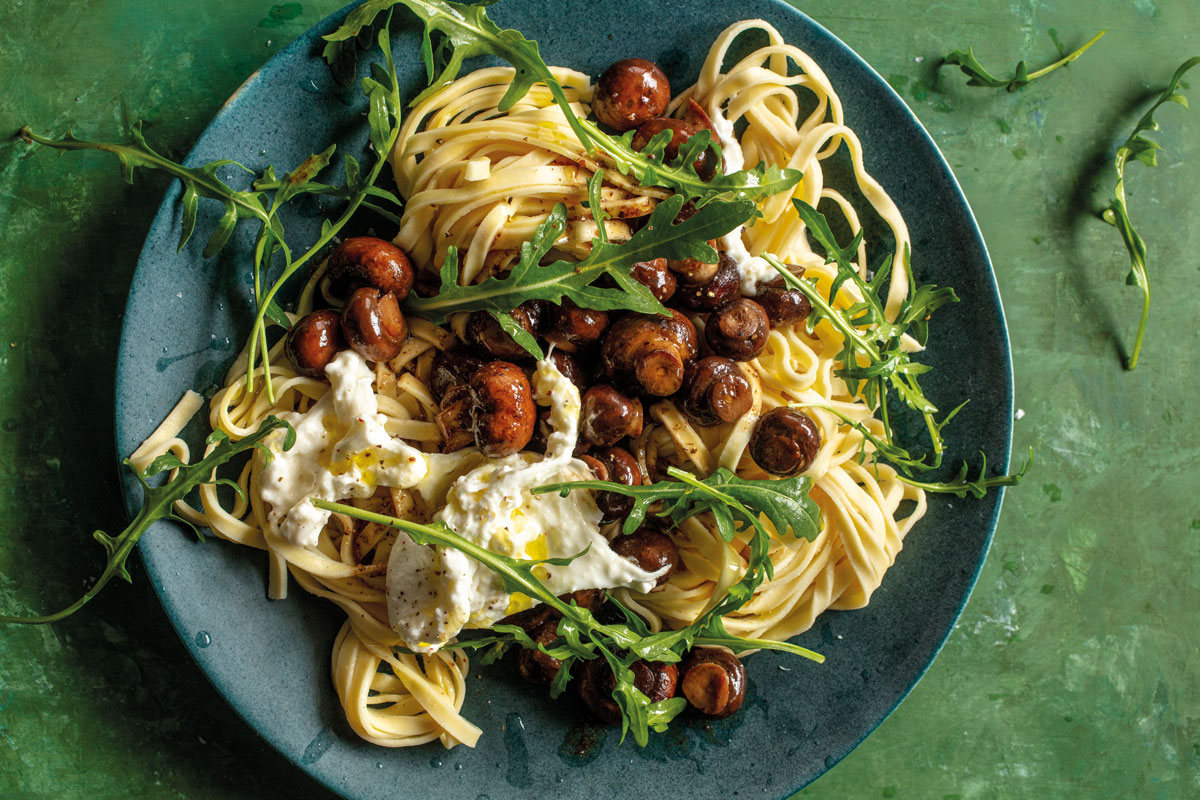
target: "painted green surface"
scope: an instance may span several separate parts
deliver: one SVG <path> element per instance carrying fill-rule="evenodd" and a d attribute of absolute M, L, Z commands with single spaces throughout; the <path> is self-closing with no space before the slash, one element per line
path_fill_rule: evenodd
<path fill-rule="evenodd" d="M 1009 495 L 990 559 L 960 624 L 927 677 L 889 720 L 841 764 L 800 795 L 806 798 L 1182 798 L 1200 796 L 1200 401 L 1200 201 L 1200 117 L 1173 106 L 1161 114 L 1165 152 L 1159 170 L 1130 167 L 1130 207 L 1149 243 L 1156 298 L 1141 367 L 1132 374 L 1121 371 L 1116 348 L 1131 337 L 1138 299 L 1122 282 L 1126 261 L 1117 235 L 1093 216 L 1112 186 L 1108 160 L 1150 96 L 1184 57 L 1200 53 L 1200 7 L 1192 0 L 807 0 L 798 4 L 864 55 L 908 99 L 958 172 L 993 254 L 1012 336 L 1017 392 L 1016 450 L 1035 445 L 1039 463 L 1024 486 Z M 93 528 L 120 529 L 124 522 L 111 453 L 113 368 L 124 299 L 137 252 L 166 183 L 152 176 L 128 187 L 102 155 L 53 156 L 4 140 L 0 159 L 0 609 L 56 608 L 73 598 L 98 570 L 99 547 L 87 536 Z M 187 798 L 330 797 L 257 738 L 218 697 L 181 648 L 137 565 L 134 586 L 115 585 L 80 616 L 52 628 L 0 628 L 0 798 L 183 797 Z M 323 0 L 276 5 L 229 0 L 5 0 L 0 9 L 0 136 L 27 122 L 49 130 L 108 136 L 138 118 L 168 154 L 181 157 L 226 96 L 282 45 L 342 2 Z M 938 55 L 969 43 L 996 72 L 1023 56 L 1039 64 L 1085 40 L 1101 26 L 1111 32 L 1083 61 L 1017 93 L 965 88 L 958 73 L 934 77 Z"/>

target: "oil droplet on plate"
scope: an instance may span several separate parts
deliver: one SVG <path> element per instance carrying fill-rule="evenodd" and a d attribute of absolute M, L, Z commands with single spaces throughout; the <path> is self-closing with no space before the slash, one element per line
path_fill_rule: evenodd
<path fill-rule="evenodd" d="M 206 631 L 199 631 L 194 638 L 195 645 L 199 648 L 206 648 L 212 643 L 212 636 Z"/>

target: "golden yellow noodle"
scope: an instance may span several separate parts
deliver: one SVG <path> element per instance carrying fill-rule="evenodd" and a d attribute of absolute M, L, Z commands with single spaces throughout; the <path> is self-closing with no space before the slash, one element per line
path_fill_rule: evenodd
<path fill-rule="evenodd" d="M 904 536 L 926 510 L 923 492 L 899 481 L 890 466 L 860 460 L 863 436 L 825 409 L 830 408 L 880 434 L 883 426 L 834 373 L 842 337 L 824 321 L 809 335 L 802 326 L 774 329 L 761 356 L 741 366 L 754 389 L 752 410 L 735 423 L 709 428 L 694 427 L 670 399 L 656 402 L 633 449 L 648 475 L 657 476 L 671 463 L 705 475 L 721 465 L 749 478 L 767 478 L 746 454 L 750 434 L 760 413 L 784 405 L 803 405 L 820 427 L 823 444 L 809 471 L 824 526 L 815 541 L 773 536 L 770 552 L 776 576 L 724 622 L 731 634 L 784 640 L 809 628 L 822 611 L 865 606 L 900 550 Z M 491 67 L 460 77 L 411 111 L 392 155 L 395 177 L 407 204 L 396 241 L 424 269 L 436 269 L 452 244 L 463 254 L 463 281 L 476 282 L 505 269 L 555 204 L 565 203 L 570 221 L 555 256 L 585 254 L 597 229 L 583 204 L 592 172 L 605 165 L 589 157 L 544 87 L 537 85 L 506 114 L 495 108 L 513 77 L 512 69 Z M 396 655 L 399 639 L 388 626 L 384 582 L 393 531 L 335 516 L 313 548 L 291 544 L 268 519 L 256 485 L 262 465 L 256 456 L 238 478 L 251 500 L 224 505 L 213 486 L 201 489 L 202 510 L 181 510 L 223 538 L 267 551 L 270 567 L 269 596 L 285 598 L 289 573 L 304 590 L 334 602 L 348 614 L 331 654 L 334 685 L 353 729 L 364 739 L 383 746 L 411 746 L 437 739 L 445 746 L 473 745 L 481 732 L 461 715 L 468 661 L 458 650 L 426 656 Z M 824 183 L 822 162 L 843 148 L 849 154 L 858 190 L 891 231 L 897 253 L 906 252 L 908 232 L 893 202 L 863 168 L 861 144 L 843 121 L 841 104 L 818 64 L 761 20 L 731 25 L 714 42 L 696 83 L 676 96 L 672 109 L 692 98 L 712 116 L 738 125 L 746 164 L 764 161 L 804 172 L 795 190 L 763 201 L 763 218 L 743 232 L 743 242 L 752 254 L 769 252 L 804 269 L 827 293 L 834 273 L 811 248 L 790 197 L 837 208 L 854 231 L 860 218 L 846 197 Z M 744 539 L 724 543 L 709 519 L 690 518 L 673 534 L 684 566 L 663 588 L 648 595 L 617 592 L 655 628 L 684 626 L 705 610 L 716 592 L 737 581 L 746 567 Z M 464 320 L 452 320 L 449 331 L 411 318 L 409 340 L 395 360 L 376 366 L 375 389 L 388 432 L 431 452 L 438 450 L 437 406 L 425 385 L 434 353 L 455 342 Z M 326 382 L 296 375 L 277 344 L 268 358 L 277 396 L 245 391 L 246 359 L 240 356 L 210 404 L 210 425 L 237 439 L 249 434 L 270 414 L 306 411 L 328 388 Z M 647 214 L 667 192 L 638 186 L 608 169 L 602 198 L 611 240 L 630 236 L 626 219 Z M 411 491 L 384 490 L 356 504 L 426 522 L 434 510 Z M 586 115 L 591 89 L 588 76 L 558 67 L 554 71 L 579 115 Z M 769 41 L 726 70 L 721 68 L 734 38 L 751 29 Z M 311 310 L 322 286 L 319 272 L 303 291 L 293 320 Z M 888 305 L 894 307 L 907 290 L 906 262 L 893 272 Z M 170 447 L 186 458 L 186 446 L 166 432 L 141 456 Z M 865 271 L 867 244 L 862 244 L 856 261 Z M 845 288 L 838 303 L 853 303 L 852 288 Z"/>

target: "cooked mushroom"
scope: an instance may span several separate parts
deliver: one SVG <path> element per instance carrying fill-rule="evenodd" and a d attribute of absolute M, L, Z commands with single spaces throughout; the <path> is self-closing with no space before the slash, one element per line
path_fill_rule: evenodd
<path fill-rule="evenodd" d="M 531 683 L 545 685 L 551 682 L 562 664 L 561 660 L 534 649 L 521 648 L 518 654 L 518 671 L 525 680 Z M 558 619 L 556 617 L 546 619 L 529 632 L 530 637 L 535 642 L 544 646 L 550 645 L 557 637 Z"/>
<path fill-rule="evenodd" d="M 376 237 L 363 236 L 346 239 L 329 256 L 328 273 L 332 291 L 339 296 L 343 296 L 359 288 L 366 286 L 374 287 L 384 293 L 393 292 L 399 302 L 403 302 L 413 287 L 414 271 L 406 252 L 390 242 Z"/>
<path fill-rule="evenodd" d="M 530 442 L 537 416 L 529 380 L 521 368 L 509 362 L 497 361 L 486 364 L 471 375 L 468 385 L 474 406 L 473 414 L 475 443 L 485 455 L 492 457 L 508 456 L 521 450 Z"/>
<path fill-rule="evenodd" d="M 615 686 L 615 678 L 607 661 L 603 657 L 584 662 L 578 683 L 579 694 L 584 703 L 600 720 L 616 724 L 621 718 L 621 712 L 612 696 Z M 634 675 L 634 686 L 654 703 L 675 696 L 678 682 L 678 671 L 676 665 L 641 660 L 631 663 L 630 668 Z"/>
<path fill-rule="evenodd" d="M 587 387 L 587 376 L 584 368 L 578 359 L 572 354 L 556 349 L 548 356 L 560 373 L 582 391 Z"/>
<path fill-rule="evenodd" d="M 429 388 L 434 398 L 440 400 L 452 386 L 465 383 L 474 371 L 485 364 L 486 360 L 468 351 L 464 348 L 456 346 L 437 352 L 433 360 L 429 378 Z"/>
<path fill-rule="evenodd" d="M 341 332 L 341 318 L 338 311 L 331 309 L 322 309 L 309 314 L 294 324 L 288 333 L 285 345 L 286 354 L 298 373 L 311 377 L 323 376 L 325 367 L 345 345 Z"/>
<path fill-rule="evenodd" d="M 668 396 L 675 393 L 682 386 L 685 368 L 697 356 L 697 339 L 695 329 L 691 322 L 680 312 L 673 310 L 670 317 L 642 314 L 630 314 L 615 322 L 605 336 L 602 344 L 601 357 L 606 374 L 621 387 L 654 396 Z"/>
<path fill-rule="evenodd" d="M 760 418 L 756 424 L 749 443 L 750 456 L 764 471 L 781 476 L 792 476 L 805 471 L 813 462 L 821 446 L 821 435 L 816 423 L 806 414 L 790 408 L 781 407 L 772 410 Z"/>
<path fill-rule="evenodd" d="M 609 385 L 601 384 L 587 390 L 582 399 L 580 417 L 580 434 L 589 443 L 603 447 L 614 445 L 626 436 L 635 437 L 641 434 L 643 426 L 643 409 L 641 401 L 637 397 L 630 398 Z"/>
<path fill-rule="evenodd" d="M 756 357 L 765 348 L 770 330 L 770 324 L 766 311 L 756 301 L 745 298 L 737 298 L 721 306 L 710 315 L 705 325 L 705 341 L 715 354 L 738 361 L 747 361 Z"/>
<path fill-rule="evenodd" d="M 597 450 L 593 453 L 583 456 L 582 460 L 589 465 L 598 480 L 609 481 L 629 486 L 636 486 L 644 483 L 644 475 L 637 461 L 629 451 L 619 447 L 608 447 Z M 634 499 L 625 495 L 609 491 L 601 491 L 596 494 L 595 501 L 602 514 L 602 525 L 621 520 L 628 516 L 634 505 Z"/>
<path fill-rule="evenodd" d="M 551 315 L 553 320 L 545 336 L 546 341 L 569 353 L 579 352 L 597 344 L 609 326 L 609 316 L 607 312 L 581 308 L 569 299 L 564 297 L 561 305 L 555 306 Z"/>
<path fill-rule="evenodd" d="M 753 401 L 752 386 L 733 361 L 723 357 L 711 356 L 697 361 L 687 372 L 681 408 L 693 422 L 702 426 L 711 426 L 735 421 L 749 410 Z"/>
<path fill-rule="evenodd" d="M 632 130 L 647 120 L 664 114 L 671 97 L 670 85 L 665 73 L 654 63 L 642 58 L 630 58 L 615 62 L 606 69 L 597 82 L 592 105 L 593 112 L 602 123 L 618 131 Z"/>
<path fill-rule="evenodd" d="M 686 278 L 676 293 L 675 299 L 682 307 L 696 311 L 711 311 L 739 295 L 740 274 L 735 263 L 725 253 L 721 253 L 715 269 L 707 280 L 697 285 L 689 285 Z M 669 262 L 669 266 L 679 263 L 683 264 L 689 262 Z M 699 271 L 697 275 L 705 274 Z"/>
<path fill-rule="evenodd" d="M 788 288 L 782 276 L 781 276 L 760 289 L 754 299 L 764 308 L 772 327 L 793 324 L 807 318 L 811 311 L 811 302 L 801 291 Z M 794 274 L 803 274 L 802 268 L 788 265 Z"/>
<path fill-rule="evenodd" d="M 467 327 L 467 338 L 494 357 L 509 360 L 525 360 L 533 357 L 511 337 L 491 314 L 485 311 L 476 311 L 471 313 Z M 536 299 L 523 303 L 510 313 L 520 326 L 536 338 L 544 334 L 547 317 L 545 303 Z"/>
<path fill-rule="evenodd" d="M 692 649 L 681 665 L 682 675 L 681 687 L 684 695 L 692 706 L 705 715 L 716 718 L 725 718 L 740 709 L 745 697 L 747 681 L 745 668 L 739 659 L 726 650 L 706 647 Z"/>
<path fill-rule="evenodd" d="M 668 535 L 644 523 L 641 527 L 630 534 L 618 536 L 612 543 L 613 551 L 636 564 L 642 569 L 648 572 L 656 572 L 666 567 L 666 572 L 658 578 L 657 585 L 662 586 L 677 569 L 680 562 L 679 550 Z"/>
<path fill-rule="evenodd" d="M 342 311 L 341 324 L 343 334 L 349 345 L 369 361 L 388 361 L 399 353 L 407 336 L 407 324 L 400 310 L 396 295 L 392 293 L 381 294 L 378 289 L 371 287 L 362 287 L 353 292 Z"/>
<path fill-rule="evenodd" d="M 717 259 L 711 262 L 707 262 L 697 259 L 667 260 L 666 264 L 670 271 L 678 277 L 680 291 L 685 292 L 690 290 L 694 291 L 712 281 L 721 269 L 721 257 L 718 252 Z M 708 244 L 715 249 L 716 241 L 711 239 Z"/>
<path fill-rule="evenodd" d="M 674 295 L 677 285 L 675 274 L 669 269 L 665 258 L 657 258 L 650 261 L 635 263 L 631 269 L 631 277 L 649 288 L 652 294 L 661 302 L 665 303 Z"/>
<path fill-rule="evenodd" d="M 466 383 L 451 386 L 444 393 L 440 401 L 440 409 L 434 420 L 442 436 L 443 442 L 442 448 L 445 453 L 455 452 L 474 444 L 475 440 L 473 414 L 474 404 Z"/>

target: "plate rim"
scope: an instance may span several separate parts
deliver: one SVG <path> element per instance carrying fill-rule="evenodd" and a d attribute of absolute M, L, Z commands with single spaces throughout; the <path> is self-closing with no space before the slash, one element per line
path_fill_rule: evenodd
<path fill-rule="evenodd" d="M 760 0 L 774 7 L 777 14 L 795 16 L 858 68 L 866 71 L 927 147 L 956 204 L 964 211 L 967 224 L 963 227 L 986 267 L 986 295 L 980 299 L 996 313 L 1003 363 L 998 366 L 1004 396 L 991 399 L 1004 413 L 1003 452 L 994 455 L 991 463 L 1006 472 L 1011 462 L 1013 429 L 1014 385 L 1011 342 L 1006 317 L 993 262 L 972 206 L 941 149 L 917 115 L 894 88 L 866 59 L 814 18 L 784 0 Z M 792 788 L 785 797 L 802 790 L 838 764 L 890 717 L 932 667 L 955 628 L 975 588 L 993 543 L 1006 491 L 999 486 L 993 509 L 983 525 L 987 532 L 982 538 L 979 558 L 965 578 L 965 590 L 923 664 L 887 710 L 842 751 L 825 759 L 825 768 Z M 137 548 L 155 596 L 193 663 L 225 703 L 258 736 L 303 773 L 340 797 L 351 798 L 327 771 L 313 769 L 300 753 L 293 753 L 249 716 L 250 711 L 239 705 L 203 664 L 189 641 L 153 560 L 145 558 L 141 541 Z M 362 3 L 356 0 L 320 19 L 252 72 L 219 107 L 197 137 L 181 163 L 189 164 L 227 113 L 236 111 L 245 92 L 294 59 L 316 57 L 308 54 L 318 39 Z M 123 390 L 125 357 L 135 318 L 126 312 L 141 273 L 155 267 L 147 257 L 145 241 L 131 279 L 121 326 L 114 381 L 114 442 L 127 512 L 131 517 L 138 510 L 128 489 L 131 478 L 120 465 L 126 454 L 121 451 L 125 422 Z M 171 181 L 147 229 L 149 235 L 167 218 L 168 227 L 173 223 L 182 189 L 178 181 Z"/>

